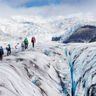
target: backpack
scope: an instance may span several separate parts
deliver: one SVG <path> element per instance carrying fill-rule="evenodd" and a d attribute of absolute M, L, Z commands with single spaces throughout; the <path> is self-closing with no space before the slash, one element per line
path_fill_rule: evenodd
<path fill-rule="evenodd" d="M 36 42 L 36 41 L 35 37 L 32 37 L 31 42 Z"/>
<path fill-rule="evenodd" d="M 11 49 L 10 45 L 7 45 L 6 48 L 6 50 L 11 50 Z"/>

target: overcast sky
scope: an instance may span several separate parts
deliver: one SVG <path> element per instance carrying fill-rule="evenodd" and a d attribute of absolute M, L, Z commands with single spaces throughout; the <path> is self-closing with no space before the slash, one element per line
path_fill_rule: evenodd
<path fill-rule="evenodd" d="M 33 15 L 48 16 L 66 15 L 81 13 L 85 15 L 85 14 L 90 13 L 96 14 L 94 13 L 96 13 L 95 8 L 96 10 L 95 3 L 96 5 L 96 0 L 0 0 L 0 14 L 1 12 L 0 16 L 5 16 L 20 15 Z"/>

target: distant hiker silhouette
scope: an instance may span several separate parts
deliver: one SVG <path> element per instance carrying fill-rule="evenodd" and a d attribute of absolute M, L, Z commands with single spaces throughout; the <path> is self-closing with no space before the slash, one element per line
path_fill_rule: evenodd
<path fill-rule="evenodd" d="M 9 43 L 6 47 L 7 52 L 7 56 L 11 54 L 11 47 Z"/>
<path fill-rule="evenodd" d="M 26 38 L 24 39 L 25 49 L 29 48 L 28 47 L 28 39 Z"/>
<path fill-rule="evenodd" d="M 31 40 L 32 44 L 32 45 L 34 49 L 34 43 L 36 43 L 36 38 L 34 37 L 33 36 Z"/>
<path fill-rule="evenodd" d="M 0 60 L 4 59 L 3 58 L 4 51 L 1 45 L 0 48 Z"/>

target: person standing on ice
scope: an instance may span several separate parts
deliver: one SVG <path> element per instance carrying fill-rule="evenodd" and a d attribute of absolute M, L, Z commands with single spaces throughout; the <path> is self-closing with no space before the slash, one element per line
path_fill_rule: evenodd
<path fill-rule="evenodd" d="M 24 39 L 25 49 L 29 48 L 28 47 L 28 39 L 26 38 Z"/>
<path fill-rule="evenodd" d="M 0 60 L 4 59 L 3 58 L 4 51 L 1 45 L 0 48 Z"/>
<path fill-rule="evenodd" d="M 31 40 L 32 44 L 32 45 L 34 49 L 34 43 L 36 43 L 36 38 L 34 37 L 33 36 Z"/>
<path fill-rule="evenodd" d="M 21 50 L 24 51 L 25 46 L 23 41 L 21 44 Z"/>
<path fill-rule="evenodd" d="M 7 52 L 7 56 L 9 56 L 11 53 L 11 47 L 9 43 L 6 47 Z"/>
<path fill-rule="evenodd" d="M 18 42 L 15 46 L 15 49 L 19 49 L 18 48 L 19 43 Z"/>

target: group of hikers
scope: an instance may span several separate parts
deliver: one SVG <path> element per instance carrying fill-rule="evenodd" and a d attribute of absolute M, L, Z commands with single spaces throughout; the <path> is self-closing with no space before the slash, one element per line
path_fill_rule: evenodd
<path fill-rule="evenodd" d="M 23 42 L 21 44 L 21 50 L 24 51 L 26 49 L 28 49 L 28 45 L 29 43 L 27 38 L 25 38 Z M 6 47 L 7 55 L 8 57 L 11 53 L 11 45 L 9 43 Z M 0 60 L 2 60 L 3 59 L 4 51 L 2 46 L 0 46 Z M 34 37 L 32 37 L 31 42 L 34 49 L 34 43 L 36 42 L 36 38 Z M 14 47 L 17 49 L 17 46 Z M 18 42 L 17 45 L 19 44 Z"/>

